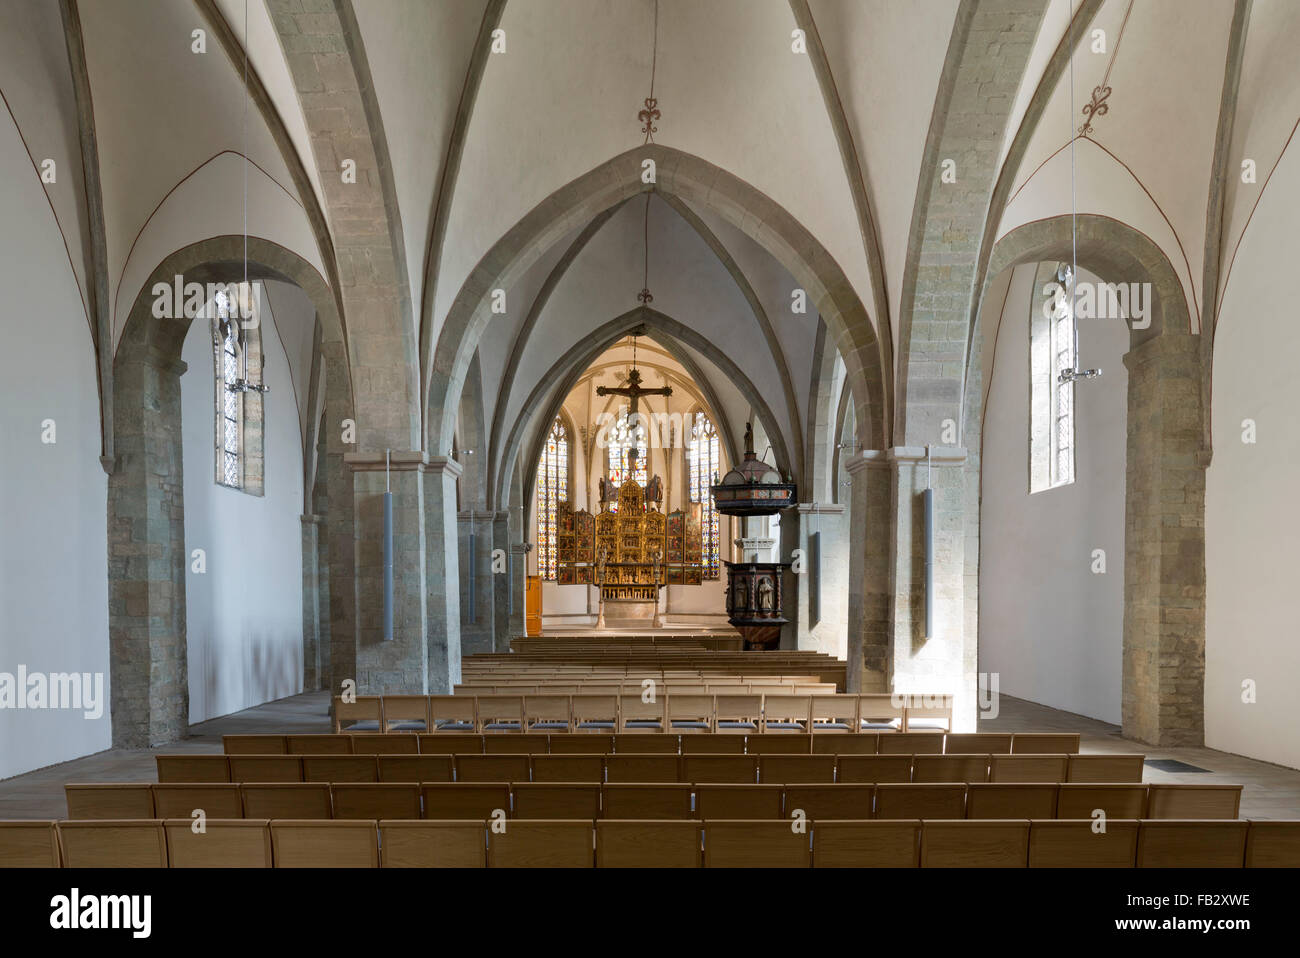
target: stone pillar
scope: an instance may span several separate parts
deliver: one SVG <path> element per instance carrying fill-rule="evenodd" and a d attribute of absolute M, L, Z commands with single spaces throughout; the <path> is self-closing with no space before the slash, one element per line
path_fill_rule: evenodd
<path fill-rule="evenodd" d="M 848 556 L 847 528 L 844 505 L 820 503 L 800 503 L 797 507 L 800 518 L 800 537 L 798 548 L 803 548 L 807 563 L 807 574 L 794 576 L 798 585 L 797 604 L 791 611 L 797 612 L 797 649 L 821 652 L 843 658 L 847 657 L 847 612 Z M 814 533 L 820 542 L 820 559 L 815 582 L 812 548 Z M 812 622 L 812 592 L 816 586 L 818 593 L 818 622 Z"/>
<path fill-rule="evenodd" d="M 889 452 L 895 484 L 893 582 L 893 691 L 901 693 L 944 693 L 953 695 L 953 731 L 974 732 L 977 701 L 977 635 L 966 628 L 966 530 L 966 450 L 958 447 L 932 447 L 929 458 L 924 447 L 898 447 Z M 932 635 L 925 635 L 925 576 L 924 491 L 928 486 L 934 490 L 934 583 Z"/>
<path fill-rule="evenodd" d="M 494 554 L 500 550 L 501 564 L 499 572 L 494 555 L 492 582 L 494 609 L 494 638 L 492 652 L 508 652 L 511 623 L 511 594 L 512 580 L 510 575 L 509 548 L 510 544 L 509 527 L 509 513 L 503 510 L 493 513 L 492 531 L 493 535 L 492 545 Z"/>
<path fill-rule="evenodd" d="M 429 654 L 426 633 L 424 453 L 401 451 L 386 453 L 348 453 L 344 458 L 354 477 L 355 587 L 357 615 L 356 674 L 358 694 L 428 693 Z M 392 641 L 384 640 L 383 495 L 387 488 L 393 495 L 394 592 Z"/>
<path fill-rule="evenodd" d="M 848 690 L 852 692 L 886 692 L 892 689 L 891 633 L 890 614 L 892 602 L 890 559 L 892 552 L 892 480 L 884 452 L 867 450 L 850 455 L 846 449 L 846 469 L 850 476 L 852 522 L 849 529 L 849 579 L 847 603 Z"/>
<path fill-rule="evenodd" d="M 319 594 L 321 577 L 318 562 L 320 552 L 319 543 L 319 531 L 324 519 L 320 515 L 301 515 L 303 654 L 303 691 L 312 691 L 321 688 L 325 677 L 321 665 L 320 599 Z"/>
<path fill-rule="evenodd" d="M 1122 718 L 1124 736 L 1155 745 L 1198 746 L 1203 744 L 1205 621 L 1204 513 L 1205 469 L 1209 459 L 1203 446 L 1201 390 L 1202 364 L 1196 338 L 1167 332 L 1131 349 L 1123 360 L 1128 372 L 1127 474 Z"/>
<path fill-rule="evenodd" d="M 525 609 L 526 599 L 525 595 L 528 564 L 528 556 L 531 550 L 531 544 L 517 541 L 510 543 L 508 551 L 509 587 L 511 599 L 510 604 L 508 636 L 510 640 L 526 634 Z M 510 651 L 506 648 L 497 651 Z"/>
<path fill-rule="evenodd" d="M 325 452 L 318 462 L 318 476 L 323 478 L 328 511 L 322 510 L 317 496 L 317 508 L 328 516 L 324 526 L 329 584 L 322 591 L 328 602 L 328 686 L 332 696 L 340 694 L 343 681 L 357 679 L 357 620 L 355 504 L 352 475 L 344 460 L 350 448 L 344 422 L 353 416 L 346 390 L 349 375 L 346 356 L 341 342 L 324 342 L 321 347 L 326 366 L 326 406 L 322 424 Z"/>
<path fill-rule="evenodd" d="M 188 728 L 188 694 L 185 583 L 190 566 L 184 535 L 180 377 L 187 364 L 166 357 L 143 343 L 124 343 L 115 366 L 114 414 L 115 464 L 109 481 L 108 508 L 111 714 L 113 745 L 118 748 L 145 748 L 184 738 Z"/>
<path fill-rule="evenodd" d="M 955 447 L 932 448 L 929 461 L 924 447 L 898 447 L 886 451 L 866 450 L 855 455 L 846 466 L 851 476 L 853 525 L 850 532 L 849 647 L 849 690 L 908 693 L 941 693 L 954 695 L 954 731 L 974 731 L 977 702 L 977 632 L 967 628 L 967 498 L 966 450 Z M 924 492 L 928 484 L 934 491 L 934 618 L 931 636 L 925 634 L 925 577 Z"/>
<path fill-rule="evenodd" d="M 327 446 L 324 429 L 319 430 L 316 475 L 312 490 L 312 506 L 315 517 L 315 536 L 316 550 L 315 559 L 316 577 L 315 584 L 316 614 L 315 623 L 317 640 L 316 647 L 317 673 L 315 684 L 308 688 L 329 689 L 331 672 L 330 665 L 331 641 L 330 603 L 329 508 L 329 491 L 326 473 Z"/>
<path fill-rule="evenodd" d="M 448 583 L 459 582 L 457 503 L 457 482 L 463 467 L 450 457 L 429 457 L 424 486 L 424 494 L 427 577 L 426 587 L 428 652 L 427 683 L 429 693 L 449 694 L 461 680 L 461 620 L 459 588 L 448 587 Z"/>
<path fill-rule="evenodd" d="M 461 648 L 463 655 L 493 651 L 495 643 L 495 610 L 496 602 L 493 588 L 492 559 L 491 553 L 494 546 L 495 513 L 469 510 L 458 515 L 458 529 L 460 568 Z M 471 582 L 473 586 L 473 601 L 471 605 Z"/>

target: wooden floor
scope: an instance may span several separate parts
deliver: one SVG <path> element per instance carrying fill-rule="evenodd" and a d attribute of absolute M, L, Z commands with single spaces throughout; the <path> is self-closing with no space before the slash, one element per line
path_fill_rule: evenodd
<path fill-rule="evenodd" d="M 63 785 L 68 782 L 156 781 L 155 752 L 222 752 L 222 734 L 252 733 L 329 732 L 327 692 L 313 692 L 287 698 L 190 727 L 191 738 L 154 750 L 111 750 L 0 781 L 0 819 L 59 819 L 67 816 Z M 1240 817 L 1260 819 L 1300 819 L 1300 772 L 1206 748 L 1156 748 L 1122 738 L 1117 726 L 1002 695 L 997 719 L 980 721 L 978 730 L 1012 732 L 1049 731 L 1080 732 L 1082 753 L 1145 753 L 1149 760 L 1173 759 L 1207 770 L 1203 773 L 1162 771 L 1147 765 L 1144 778 L 1147 783 L 1243 784 Z"/>

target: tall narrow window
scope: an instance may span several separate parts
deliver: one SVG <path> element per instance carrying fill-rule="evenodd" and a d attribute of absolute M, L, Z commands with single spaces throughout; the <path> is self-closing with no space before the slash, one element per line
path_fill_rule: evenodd
<path fill-rule="evenodd" d="M 1067 264 L 1041 264 L 1034 274 L 1034 294 L 1031 298 L 1030 337 L 1031 387 L 1030 408 L 1030 492 L 1038 492 L 1073 482 L 1075 474 L 1074 380 L 1068 376 L 1062 381 L 1062 375 L 1076 369 L 1076 319 L 1073 307 L 1074 278 Z"/>
<path fill-rule="evenodd" d="M 570 437 L 561 419 L 557 416 L 548 435 L 539 464 L 537 486 L 537 532 L 539 548 L 538 565 L 539 573 L 544 579 L 555 580 L 557 566 L 557 519 L 560 503 L 569 501 L 568 485 L 570 452 Z"/>
<path fill-rule="evenodd" d="M 608 461 L 608 477 L 612 485 L 618 487 L 630 478 L 643 486 L 648 483 L 647 450 L 647 431 L 639 412 L 635 426 L 631 423 L 629 414 L 624 409 L 621 413 L 617 423 L 609 428 L 607 445 Z M 637 451 L 636 469 L 629 475 L 626 466 L 626 451 L 635 444 Z"/>
<path fill-rule="evenodd" d="M 687 451 L 688 480 L 690 502 L 701 503 L 702 559 L 705 578 L 717 578 L 719 574 L 720 532 L 720 518 L 714 507 L 709 487 L 716 482 L 719 465 L 719 440 L 715 428 L 703 411 L 697 411 L 693 419 L 690 442 Z"/>
<path fill-rule="evenodd" d="M 219 292 L 215 300 L 216 314 L 214 321 L 217 391 L 217 449 L 216 482 L 233 488 L 242 489 L 244 476 L 242 449 L 243 414 L 243 394 L 234 388 L 240 379 L 241 351 L 238 314 L 225 294 Z"/>
<path fill-rule="evenodd" d="M 1074 428 L 1073 409 L 1075 386 L 1072 378 L 1062 381 L 1062 374 L 1076 368 L 1075 347 L 1075 317 L 1071 302 L 1067 296 L 1053 317 L 1052 346 L 1054 354 L 1053 375 L 1054 395 L 1053 419 L 1054 425 L 1054 469 L 1051 484 L 1058 485 L 1074 481 Z"/>
<path fill-rule="evenodd" d="M 264 495 L 264 446 L 265 408 L 261 338 L 261 322 L 271 322 L 269 311 L 263 314 L 260 308 L 260 288 L 255 285 L 244 306 L 240 306 L 238 284 L 232 284 L 225 290 L 218 290 L 211 303 L 211 330 L 214 360 L 215 458 L 214 478 L 216 483 L 255 496 Z"/>

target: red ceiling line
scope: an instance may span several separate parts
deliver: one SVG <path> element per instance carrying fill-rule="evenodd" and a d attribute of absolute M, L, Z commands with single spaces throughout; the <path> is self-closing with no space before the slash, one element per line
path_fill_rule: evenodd
<path fill-rule="evenodd" d="M 1198 325 L 1200 320 L 1200 309 L 1190 265 L 1180 237 L 1162 208 L 1150 191 L 1134 171 L 1115 154 L 1094 138 L 1080 135 L 1074 138 L 1083 140 L 1092 144 L 1100 149 L 1126 170 L 1151 201 L 1166 223 L 1174 237 L 1184 261 L 1188 276 L 1193 299 L 1193 307 Z M 1008 208 L 1018 194 L 1028 183 L 1047 163 L 1071 144 L 1067 143 L 1047 158 L 1021 186 L 1007 203 Z M 1193 332 L 1191 326 L 1192 318 L 1189 310 L 1189 333 Z"/>
<path fill-rule="evenodd" d="M 1026 179 L 1015 191 L 1007 202 L 1006 206 L 1010 206 L 1011 204 L 1034 176 L 1050 161 L 1070 146 L 1072 139 L 1048 156 Z"/>
<path fill-rule="evenodd" d="M 166 193 L 143 223 L 132 242 L 123 264 L 113 298 L 112 326 L 116 327 L 117 308 L 120 297 L 121 285 L 138 241 L 154 216 L 176 190 L 206 166 L 225 154 L 240 156 L 264 175 L 277 186 L 296 204 L 305 211 L 301 201 L 257 163 L 238 151 L 226 149 L 218 152 L 185 175 Z"/>
<path fill-rule="evenodd" d="M 95 339 L 95 330 L 89 312 L 81 279 L 78 275 L 67 238 L 44 183 L 41 179 L 39 168 L 36 162 L 19 124 L 2 90 L 0 90 L 0 99 L 4 104 L 31 164 L 51 212 L 52 217 L 61 236 L 70 267 L 83 307 L 83 311 L 90 329 L 92 343 Z M 91 276 L 86 276 L 87 285 L 91 282 Z"/>
<path fill-rule="evenodd" d="M 1085 137 L 1089 141 L 1108 154 L 1130 174 L 1146 194 L 1163 218 L 1173 234 L 1177 243 L 1188 274 L 1189 286 L 1191 290 L 1197 325 L 1200 323 L 1200 309 L 1195 282 L 1185 250 L 1176 230 L 1161 206 L 1143 182 L 1126 163 L 1098 141 Z M 1191 323 L 1191 317 L 1189 314 L 1189 334 L 1192 334 Z"/>
<path fill-rule="evenodd" d="M 1255 212 L 1272 177 L 1287 149 L 1290 145 L 1300 125 L 1299 117 L 1261 187 L 1241 232 L 1237 237 L 1220 292 L 1215 314 L 1215 329 L 1217 330 L 1219 312 L 1226 297 L 1226 291 L 1238 250 Z"/>

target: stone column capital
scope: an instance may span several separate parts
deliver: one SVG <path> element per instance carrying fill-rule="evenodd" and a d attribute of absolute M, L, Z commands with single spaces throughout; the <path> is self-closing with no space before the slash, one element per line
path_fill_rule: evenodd
<path fill-rule="evenodd" d="M 843 504 L 829 503 L 798 503 L 796 507 L 799 514 L 810 514 L 823 515 L 832 514 L 836 515 L 845 513 L 846 508 Z"/>
<path fill-rule="evenodd" d="M 889 458 L 893 463 L 919 465 L 929 464 L 934 467 L 947 467 L 964 465 L 969 453 L 964 447 L 948 446 L 897 446 L 888 451 Z"/>
<path fill-rule="evenodd" d="M 445 473 L 454 479 L 458 479 L 463 473 L 465 467 L 451 457 L 437 456 L 431 456 L 426 459 L 425 471 L 436 473 Z"/>
<path fill-rule="evenodd" d="M 345 465 L 354 472 L 382 472 L 387 469 L 396 472 L 421 470 L 427 464 L 427 454 L 421 451 L 396 450 L 387 452 L 382 451 L 346 452 L 343 457 Z"/>

